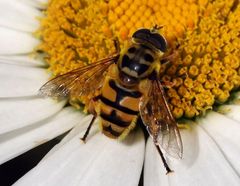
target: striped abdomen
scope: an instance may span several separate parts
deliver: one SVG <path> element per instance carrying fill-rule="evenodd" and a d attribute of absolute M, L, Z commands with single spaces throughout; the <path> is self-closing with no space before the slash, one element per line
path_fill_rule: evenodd
<path fill-rule="evenodd" d="M 101 124 L 102 132 L 107 136 L 112 138 L 116 138 L 120 137 L 121 138 L 125 136 L 135 127 L 135 123 L 139 112 L 139 102 L 141 95 L 140 91 L 126 89 L 120 86 L 114 79 L 107 78 L 102 88 L 102 92 L 100 98 L 99 108 L 98 113 L 101 118 Z"/>

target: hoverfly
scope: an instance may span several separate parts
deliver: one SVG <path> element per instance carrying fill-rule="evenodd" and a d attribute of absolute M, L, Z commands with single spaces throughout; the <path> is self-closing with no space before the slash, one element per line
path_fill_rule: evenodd
<path fill-rule="evenodd" d="M 129 42 L 127 47 L 121 49 L 116 45 L 117 50 L 116 54 L 84 67 L 78 68 L 65 74 L 56 77 L 49 81 L 40 88 L 40 93 L 46 96 L 58 98 L 72 96 L 88 96 L 90 93 L 99 92 L 99 94 L 91 99 L 89 110 L 93 117 L 82 139 L 85 140 L 96 117 L 100 118 L 100 125 L 102 133 L 108 137 L 113 138 L 123 138 L 134 128 L 138 117 L 140 116 L 157 149 L 165 167 L 167 173 L 172 172 L 165 160 L 161 149 L 165 150 L 170 156 L 182 158 L 182 143 L 177 124 L 169 108 L 165 95 L 163 85 L 160 80 L 160 73 L 161 61 L 163 61 L 163 56 L 167 49 L 167 43 L 164 37 L 159 34 L 157 25 L 151 29 L 147 29 L 143 28 L 136 31 Z"/>

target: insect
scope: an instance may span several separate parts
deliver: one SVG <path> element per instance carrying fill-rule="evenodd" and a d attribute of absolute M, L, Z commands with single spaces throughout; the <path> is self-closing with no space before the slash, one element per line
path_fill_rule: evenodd
<path fill-rule="evenodd" d="M 97 96 L 92 97 L 90 102 L 88 111 L 94 115 L 84 135 L 81 139 L 85 141 L 87 136 L 94 121 L 98 116 L 100 119 L 100 126 L 103 134 L 111 138 L 124 138 L 136 125 L 136 121 L 140 116 L 159 153 L 167 173 L 172 172 L 165 159 L 161 149 L 165 150 L 165 152 L 174 157 L 182 158 L 183 146 L 177 124 L 169 108 L 164 92 L 164 87 L 160 80 L 160 74 L 161 62 L 164 58 L 163 56 L 167 49 L 167 43 L 164 37 L 158 31 L 159 28 L 156 26 L 151 29 L 147 29 L 143 28 L 136 31 L 133 35 L 127 46 L 122 49 L 116 44 L 117 53 L 109 57 L 84 67 L 79 68 L 57 77 L 49 81 L 40 88 L 40 93 L 46 96 L 59 98 L 73 96 L 87 96 L 91 93 L 100 92 Z"/>

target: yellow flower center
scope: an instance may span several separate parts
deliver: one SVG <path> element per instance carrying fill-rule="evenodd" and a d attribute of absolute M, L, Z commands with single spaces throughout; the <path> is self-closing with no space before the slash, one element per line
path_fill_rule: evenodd
<path fill-rule="evenodd" d="M 179 56 L 176 60 L 173 65 L 166 69 L 164 75 L 170 77 L 170 81 L 177 82 L 175 86 L 168 90 L 167 94 L 170 99 L 170 103 L 175 117 L 179 118 L 183 116 L 190 118 L 202 114 L 207 110 L 212 108 L 215 103 L 223 103 L 227 101 L 230 95 L 230 92 L 239 88 L 240 84 L 240 76 L 239 72 L 240 58 L 239 48 L 240 44 L 240 21 L 238 18 L 240 11 L 240 5 L 234 1 L 228 1 L 218 0 L 208 4 L 204 12 L 203 16 L 199 21 L 197 26 L 192 30 L 188 30 L 183 38 L 179 41 L 180 47 L 178 48 Z M 172 74 L 172 69 L 178 69 L 173 72 Z"/>
<path fill-rule="evenodd" d="M 45 13 L 45 17 L 41 19 L 41 25 L 36 34 L 42 41 L 37 50 L 45 53 L 45 59 L 49 66 L 49 70 L 54 76 L 65 73 L 76 68 L 86 65 L 108 56 L 114 52 L 113 38 L 118 37 L 121 45 L 140 27 L 150 28 L 157 24 L 164 27 L 160 30 L 170 44 L 170 51 L 179 45 L 178 54 L 174 62 L 162 68 L 162 81 L 172 81 L 174 86 L 166 90 L 166 92 L 171 110 L 176 118 L 186 117 L 191 118 L 203 113 L 217 103 L 223 103 L 227 101 L 232 91 L 240 87 L 240 64 L 239 60 L 240 56 L 240 19 L 238 18 L 240 14 L 240 8 L 238 0 L 225 1 L 221 0 L 210 1 L 206 0 L 180 0 L 176 1 L 172 0 L 112 0 L 108 1 L 98 0 L 51 0 Z M 70 103 L 79 107 L 79 98 L 71 98 Z"/>
<path fill-rule="evenodd" d="M 129 38 L 136 30 L 143 27 L 150 28 L 154 25 L 160 25 L 164 26 L 163 31 L 163 35 L 165 36 L 169 43 L 173 42 L 177 37 L 182 36 L 186 28 L 193 28 L 198 19 L 198 15 L 200 6 L 197 6 L 197 0 L 177 0 L 179 1 L 171 0 L 134 0 L 136 1 L 128 0 L 110 0 L 109 5 L 108 20 L 111 26 L 110 26 L 115 32 L 118 37 L 122 40 Z M 203 1 L 202 5 L 205 3 Z"/>

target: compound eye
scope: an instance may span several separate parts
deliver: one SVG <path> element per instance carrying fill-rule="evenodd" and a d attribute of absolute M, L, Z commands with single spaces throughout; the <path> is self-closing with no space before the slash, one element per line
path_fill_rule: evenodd
<path fill-rule="evenodd" d="M 152 30 L 146 29 L 140 29 L 136 31 L 132 36 L 134 38 L 140 39 L 151 44 L 163 52 L 165 52 L 167 49 L 167 43 L 164 37 L 158 33 L 154 33 L 150 31 Z"/>
<path fill-rule="evenodd" d="M 136 49 L 135 47 L 132 47 L 128 49 L 128 52 L 131 53 L 135 53 Z"/>
<path fill-rule="evenodd" d="M 144 57 L 145 61 L 152 62 L 154 61 L 154 57 L 153 59 L 152 55 L 148 54 L 144 54 Z"/>

